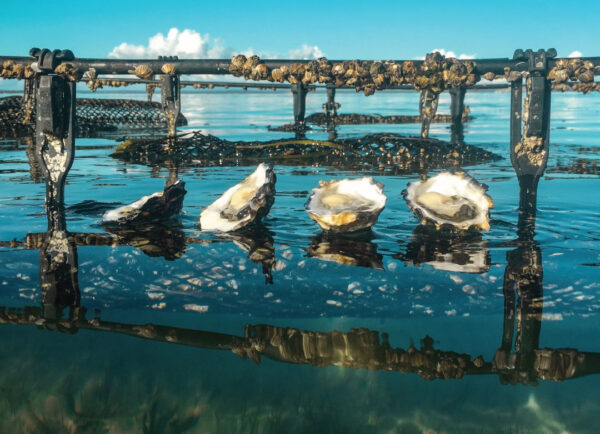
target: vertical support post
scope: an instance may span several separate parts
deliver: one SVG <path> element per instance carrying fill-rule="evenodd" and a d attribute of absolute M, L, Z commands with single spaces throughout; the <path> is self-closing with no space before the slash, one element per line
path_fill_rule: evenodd
<path fill-rule="evenodd" d="M 25 125 L 29 125 L 32 121 L 32 116 L 34 112 L 36 104 L 37 81 L 36 77 L 24 78 L 24 91 L 22 109 L 22 123 Z"/>
<path fill-rule="evenodd" d="M 463 123 L 464 101 L 466 91 L 466 87 L 451 87 L 449 91 L 451 98 L 450 106 L 451 122 L 451 143 L 464 143 Z"/>
<path fill-rule="evenodd" d="M 167 120 L 168 132 L 168 137 L 174 138 L 176 134 L 176 123 L 181 111 L 180 84 L 180 77 L 176 74 L 164 74 L 161 79 L 162 83 L 161 94 L 161 100 L 163 112 Z"/>
<path fill-rule="evenodd" d="M 538 178 L 543 175 L 547 163 L 549 150 L 551 85 L 547 77 L 548 69 L 547 60 L 556 56 L 556 50 L 550 49 L 546 50 L 539 50 L 535 53 L 531 50 L 517 50 L 513 56 L 514 60 L 527 61 L 529 74 L 526 81 L 526 94 L 522 116 L 523 124 L 523 134 L 517 133 L 517 125 L 521 126 L 516 117 L 519 106 L 518 80 L 511 85 L 511 161 L 517 176 L 526 175 Z"/>
<path fill-rule="evenodd" d="M 75 146 L 75 121 L 76 83 L 54 74 L 55 69 L 61 62 L 74 60 L 74 54 L 69 50 L 55 50 L 51 52 L 47 49 L 41 50 L 33 47 L 29 54 L 38 59 L 31 67 L 40 73 L 36 88 L 36 108 L 35 125 L 36 153 L 43 174 L 46 180 L 46 205 L 49 215 L 49 224 L 57 230 L 64 230 L 60 217 L 52 218 L 64 204 L 64 182 L 74 160 Z"/>
<path fill-rule="evenodd" d="M 64 61 L 74 60 L 74 54 L 68 50 L 41 50 L 33 48 L 29 53 L 38 59 L 31 67 L 40 73 L 36 88 L 35 131 L 35 153 L 46 182 L 46 209 L 48 221 L 48 229 L 43 245 L 40 249 L 40 281 L 42 289 L 42 305 L 44 317 L 53 320 L 59 319 L 64 306 L 79 306 L 79 292 L 77 274 L 77 257 L 76 246 L 70 241 L 66 228 L 64 205 L 64 186 L 67 175 L 73 163 L 75 150 L 75 121 L 76 83 L 54 74 L 55 68 Z"/>
<path fill-rule="evenodd" d="M 420 94 L 419 105 L 419 112 L 421 119 L 421 138 L 427 138 L 429 133 L 430 125 L 437 111 L 439 100 L 439 94 L 427 89 L 423 89 Z"/>
<path fill-rule="evenodd" d="M 159 86 L 155 83 L 147 83 L 146 86 L 147 102 L 152 102 L 155 89 Z M 153 81 L 155 78 L 154 74 L 151 78 Z"/>
<path fill-rule="evenodd" d="M 511 159 L 512 157 L 513 151 L 522 138 L 522 95 L 523 81 L 521 77 L 511 83 L 510 122 L 510 139 Z"/>
<path fill-rule="evenodd" d="M 335 98 L 336 88 L 335 84 L 329 82 L 326 86 L 327 97 L 327 101 L 323 108 L 325 109 L 326 114 L 327 118 L 335 117 L 337 114 L 337 109 L 341 106 L 335 102 Z"/>
<path fill-rule="evenodd" d="M 530 175 L 520 175 L 519 180 L 520 192 L 519 217 L 517 230 L 518 240 L 518 247 L 506 254 L 507 262 L 504 277 L 504 322 L 501 346 L 494 357 L 494 367 L 501 372 L 500 377 L 502 382 L 530 384 L 537 384 L 537 373 L 535 369 L 535 351 L 539 346 L 543 305 L 543 267 L 541 250 L 534 239 L 535 231 L 537 188 L 538 177 Z M 516 329 L 516 338 L 514 342 L 514 354 L 510 354 Z M 518 303 L 515 302 L 518 295 Z"/>
<path fill-rule="evenodd" d="M 304 125 L 306 106 L 306 100 L 307 88 L 305 84 L 299 83 L 291 85 L 291 89 L 293 97 L 293 108 L 294 122 L 297 127 L 305 126 Z"/>

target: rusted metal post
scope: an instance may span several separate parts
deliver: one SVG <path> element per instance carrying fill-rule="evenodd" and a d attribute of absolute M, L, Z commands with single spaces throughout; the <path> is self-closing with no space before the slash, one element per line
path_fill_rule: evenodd
<path fill-rule="evenodd" d="M 426 89 L 421 91 L 420 95 L 419 104 L 419 113 L 421 117 L 421 138 L 426 138 L 428 137 L 430 125 L 437 111 L 439 99 L 439 94 Z"/>
<path fill-rule="evenodd" d="M 464 102 L 466 91 L 466 87 L 451 87 L 449 91 L 451 98 L 450 106 L 451 124 L 451 143 L 464 143 L 463 124 Z"/>
<path fill-rule="evenodd" d="M 298 83 L 291 86 L 291 89 L 293 97 L 293 107 L 294 123 L 298 126 L 302 126 L 304 125 L 306 106 L 306 101 L 307 87 L 303 83 Z"/>

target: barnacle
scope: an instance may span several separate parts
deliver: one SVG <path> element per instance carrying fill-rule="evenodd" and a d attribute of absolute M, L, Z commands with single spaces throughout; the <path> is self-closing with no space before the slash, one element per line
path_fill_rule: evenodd
<path fill-rule="evenodd" d="M 147 65 L 146 64 L 143 64 L 136 66 L 133 72 L 138 78 L 145 79 L 151 79 L 154 74 L 153 70 Z"/>
<path fill-rule="evenodd" d="M 175 74 L 176 69 L 174 65 L 170 63 L 166 63 L 161 67 L 161 71 L 165 74 L 171 74 L 169 75 Z"/>
<path fill-rule="evenodd" d="M 63 62 L 55 68 L 54 72 L 61 77 L 67 80 L 76 82 L 82 78 L 83 74 L 75 64 L 67 62 Z"/>
<path fill-rule="evenodd" d="M 88 79 L 87 84 L 87 85 L 94 93 L 98 88 L 102 88 L 102 81 L 98 79 L 96 70 L 94 68 L 90 68 L 89 70 L 84 73 L 84 77 Z"/>

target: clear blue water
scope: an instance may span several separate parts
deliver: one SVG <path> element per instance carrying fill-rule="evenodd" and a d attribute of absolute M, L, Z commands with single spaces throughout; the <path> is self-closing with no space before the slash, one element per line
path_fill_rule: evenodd
<path fill-rule="evenodd" d="M 597 163 L 600 144 L 600 95 L 553 94 L 550 160 L 539 185 L 535 243 L 517 243 L 519 187 L 509 159 L 508 92 L 470 92 L 465 99 L 475 119 L 465 126 L 465 141 L 501 155 L 503 160 L 464 168 L 477 180 L 488 185 L 495 205 L 491 212 L 491 230 L 478 239 L 459 241 L 441 252 L 455 254 L 455 262 L 415 259 L 414 252 L 434 247 L 419 234 L 418 223 L 402 199 L 401 191 L 420 175 L 376 176 L 385 186 L 388 203 L 369 237 L 331 242 L 334 252 L 361 258 L 361 266 L 345 265 L 314 255 L 323 239 L 320 230 L 303 209 L 309 193 L 322 180 L 357 176 L 361 173 L 313 167 L 276 166 L 277 196 L 260 238 L 221 237 L 201 232 L 196 224 L 201 210 L 229 187 L 246 177 L 253 167 L 180 167 L 179 174 L 187 188 L 182 217 L 174 227 L 176 254 L 149 253 L 143 238 L 115 246 L 79 245 L 77 275 L 86 319 L 74 334 L 39 319 L 37 310 L 27 320 L 21 308 L 42 306 L 39 251 L 32 245 L 0 246 L 0 305 L 12 309 L 22 324 L 0 324 L 2 369 L 0 376 L 0 432 L 597 432 L 600 401 L 600 350 L 596 335 L 600 321 L 600 243 L 598 175 L 569 173 L 564 169 L 579 157 Z M 65 188 L 66 219 L 69 232 L 111 236 L 101 224 L 101 213 L 79 214 L 67 208 L 87 200 L 127 203 L 163 188 L 168 170 L 121 162 L 109 156 L 118 143 L 110 139 L 78 139 L 76 157 Z M 292 96 L 283 92 L 201 92 L 184 94 L 182 107 L 190 129 L 234 140 L 268 140 L 292 136 L 266 129 L 291 121 Z M 505 314 L 504 272 L 523 265 L 515 256 L 540 257 L 533 267 L 541 281 L 536 292 L 516 291 L 516 327 L 508 351 L 522 358 L 506 371 L 532 373 L 526 357 L 543 349 L 574 349 L 586 362 L 576 370 L 578 378 L 563 372 L 559 382 L 537 376 L 537 384 L 513 384 L 489 368 L 502 345 Z M 44 205 L 45 185 L 33 181 L 23 144 L 0 141 L 0 241 L 23 241 L 48 229 Z M 378 345 L 387 333 L 390 344 L 375 347 L 408 350 L 430 335 L 435 350 L 466 354 L 470 364 L 480 354 L 485 366 L 467 369 L 457 378 L 426 380 L 424 370 L 400 368 L 389 361 L 377 364 L 364 339 L 349 345 L 359 328 L 378 332 Z M 415 114 L 418 103 L 418 93 L 386 92 L 366 98 L 353 92 L 338 92 L 342 113 Z M 418 135 L 419 125 L 344 125 L 337 131 L 341 138 L 381 132 Z M 295 350 L 282 353 L 286 339 L 262 341 L 244 327 L 266 323 L 291 341 L 295 333 L 284 328 L 306 331 Z M 273 245 L 272 284 L 268 284 L 255 248 Z M 326 95 L 310 93 L 306 113 L 319 111 Z M 450 135 L 446 124 L 433 124 L 430 135 L 446 141 Z M 335 342 L 318 358 L 313 347 L 318 340 Z M 468 256 L 475 266 L 456 266 L 457 258 Z M 442 94 L 439 112 L 448 112 L 449 97 Z M 308 138 L 326 138 L 326 132 L 314 130 Z M 104 92 L 102 97 L 145 97 Z M 261 364 L 251 361 L 260 353 Z M 252 253 L 241 248 L 252 244 Z"/>

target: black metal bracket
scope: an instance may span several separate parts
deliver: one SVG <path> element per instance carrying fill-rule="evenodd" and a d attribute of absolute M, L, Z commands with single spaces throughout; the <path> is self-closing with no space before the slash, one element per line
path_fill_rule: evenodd
<path fill-rule="evenodd" d="M 304 125 L 305 116 L 306 108 L 306 96 L 308 91 L 307 86 L 301 83 L 298 83 L 291 86 L 291 89 L 293 97 L 293 106 L 294 122 L 297 126 Z"/>
<path fill-rule="evenodd" d="M 526 81 L 525 112 L 521 103 L 522 94 L 522 79 L 515 80 L 511 85 L 511 161 L 517 175 L 540 177 L 546 168 L 549 150 L 551 88 L 551 84 L 547 77 L 549 69 L 548 61 L 556 56 L 556 49 L 534 51 L 530 50 L 516 50 L 512 60 L 527 62 L 528 75 Z M 523 122 L 523 127 L 521 133 L 521 122 Z"/>
<path fill-rule="evenodd" d="M 176 74 L 163 74 L 161 80 L 161 101 L 163 112 L 167 120 L 168 130 L 168 136 L 172 138 L 176 136 L 176 123 L 181 111 L 180 75 Z M 170 57 L 160 56 L 159 60 L 169 61 L 170 60 L 177 60 L 177 56 L 168 56 Z"/>
<path fill-rule="evenodd" d="M 419 105 L 419 112 L 421 119 L 421 138 L 427 138 L 429 133 L 430 125 L 432 121 L 436 114 L 438 106 L 439 100 L 439 94 L 426 89 L 420 92 Z"/>
<path fill-rule="evenodd" d="M 75 60 L 75 56 L 71 50 L 59 50 L 57 49 L 52 51 L 48 49 L 40 49 L 35 47 L 29 50 L 29 55 L 37 59 L 32 65 L 32 67 L 36 72 L 47 73 L 52 73 L 57 66 L 66 61 L 71 61 Z"/>

